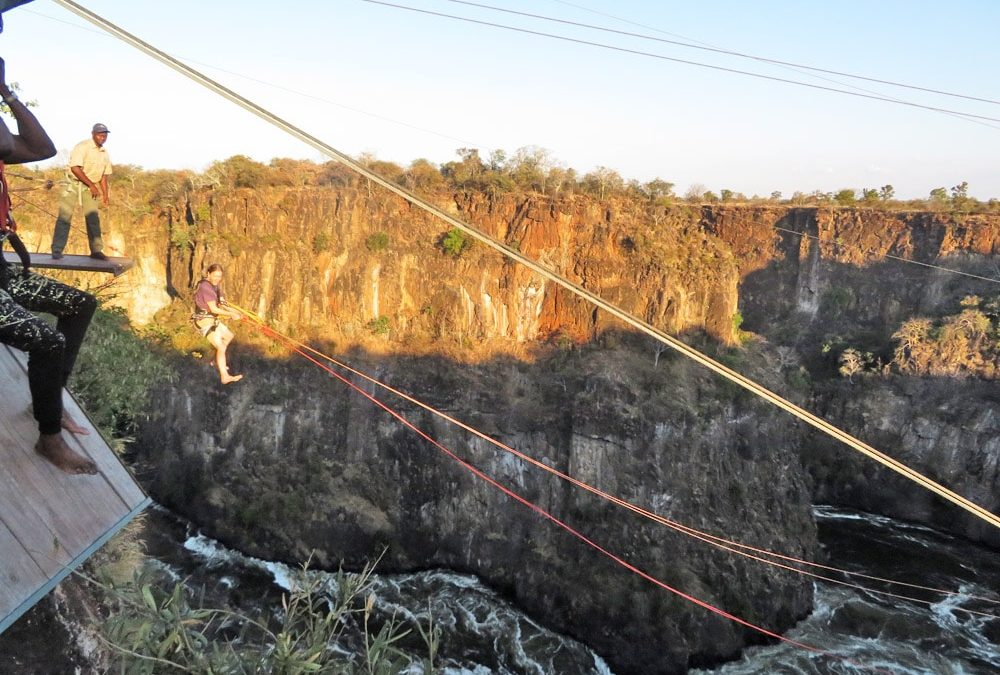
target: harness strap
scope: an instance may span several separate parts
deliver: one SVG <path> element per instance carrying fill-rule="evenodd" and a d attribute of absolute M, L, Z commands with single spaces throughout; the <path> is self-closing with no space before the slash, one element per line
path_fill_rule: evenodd
<path fill-rule="evenodd" d="M 17 226 L 11 214 L 12 206 L 5 170 L 5 163 L 0 160 L 0 189 L 2 193 L 0 197 L 0 242 L 0 250 L 2 250 L 2 240 L 8 240 L 20 259 L 22 267 L 22 274 L 24 278 L 28 276 L 31 262 L 30 255 L 25 246 L 16 233 Z M 7 265 L 0 256 L 0 264 Z"/>

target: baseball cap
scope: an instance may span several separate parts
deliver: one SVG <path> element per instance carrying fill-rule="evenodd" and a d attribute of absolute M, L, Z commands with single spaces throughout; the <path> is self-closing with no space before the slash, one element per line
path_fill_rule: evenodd
<path fill-rule="evenodd" d="M 92 129 L 92 133 L 96 134 L 99 133 L 110 133 L 108 127 L 102 123 L 95 123 Z"/>

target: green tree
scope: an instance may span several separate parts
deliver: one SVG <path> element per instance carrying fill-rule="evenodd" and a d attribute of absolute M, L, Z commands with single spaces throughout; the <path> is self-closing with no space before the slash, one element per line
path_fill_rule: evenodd
<path fill-rule="evenodd" d="M 409 189 L 426 193 L 432 193 L 445 186 L 445 180 L 436 166 L 427 159 L 420 158 L 413 161 L 404 174 L 403 185 Z"/>
<path fill-rule="evenodd" d="M 583 187 L 586 191 L 602 200 L 614 193 L 622 191 L 625 185 L 624 179 L 615 171 L 607 167 L 602 166 L 598 166 L 594 171 L 587 174 L 582 179 Z"/>
<path fill-rule="evenodd" d="M 506 164 L 506 170 L 517 186 L 526 189 L 545 192 L 546 188 L 546 181 L 552 162 L 548 150 L 535 146 L 525 146 L 517 150 L 514 155 Z"/>
<path fill-rule="evenodd" d="M 855 189 L 846 188 L 838 191 L 834 196 L 834 200 L 841 206 L 851 206 L 855 204 L 857 199 Z"/>
<path fill-rule="evenodd" d="M 490 153 L 489 162 L 489 169 L 493 171 L 502 171 L 506 167 L 507 157 L 506 152 L 502 149 L 495 149 Z"/>
<path fill-rule="evenodd" d="M 642 191 L 650 201 L 658 201 L 662 199 L 668 199 L 673 197 L 675 184 L 658 178 L 656 178 L 640 186 Z"/>
<path fill-rule="evenodd" d="M 473 189 L 482 187 L 482 179 L 486 169 L 479 155 L 478 149 L 472 148 L 459 148 L 456 152 L 462 160 L 455 162 L 450 162 L 443 165 L 441 171 L 444 177 L 456 187 Z"/>
<path fill-rule="evenodd" d="M 574 192 L 577 187 L 577 175 L 574 169 L 570 168 L 563 168 L 557 166 L 550 170 L 547 182 L 547 192 L 550 194 L 570 193 Z"/>
<path fill-rule="evenodd" d="M 959 212 L 968 212 L 973 204 L 975 200 L 968 196 L 968 183 L 964 181 L 958 185 L 951 188 L 951 199 L 953 209 Z"/>
<path fill-rule="evenodd" d="M 441 240 L 441 246 L 445 253 L 457 257 L 471 247 L 472 242 L 464 232 L 457 228 L 453 228 L 444 234 Z"/>
<path fill-rule="evenodd" d="M 881 187 L 879 194 L 882 201 L 890 201 L 894 196 L 894 188 L 890 183 Z"/>
<path fill-rule="evenodd" d="M 220 184 L 238 188 L 257 188 L 268 184 L 269 171 L 265 165 L 244 155 L 235 155 L 225 160 L 214 162 L 207 171 L 217 176 Z"/>

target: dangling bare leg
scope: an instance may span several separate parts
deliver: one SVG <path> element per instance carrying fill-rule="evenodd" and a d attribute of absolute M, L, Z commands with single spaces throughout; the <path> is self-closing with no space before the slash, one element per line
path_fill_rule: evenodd
<path fill-rule="evenodd" d="M 41 434 L 35 448 L 39 454 L 61 470 L 69 474 L 78 475 L 93 475 L 98 473 L 97 466 L 90 460 L 71 449 L 65 442 L 61 434 Z"/>
<path fill-rule="evenodd" d="M 228 370 L 226 354 L 228 345 L 232 340 L 235 335 L 226 327 L 221 325 L 209 335 L 209 340 L 216 350 L 216 365 L 220 375 L 221 383 L 227 384 L 241 380 L 244 375 L 231 375 Z"/>

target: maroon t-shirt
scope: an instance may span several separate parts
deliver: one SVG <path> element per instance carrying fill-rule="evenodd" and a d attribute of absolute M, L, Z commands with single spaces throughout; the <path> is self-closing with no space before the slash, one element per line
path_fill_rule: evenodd
<path fill-rule="evenodd" d="M 200 281 L 195 293 L 194 299 L 197 309 L 202 313 L 210 315 L 209 302 L 214 301 L 218 304 L 221 300 L 221 289 L 212 285 L 211 283 L 204 279 Z"/>

